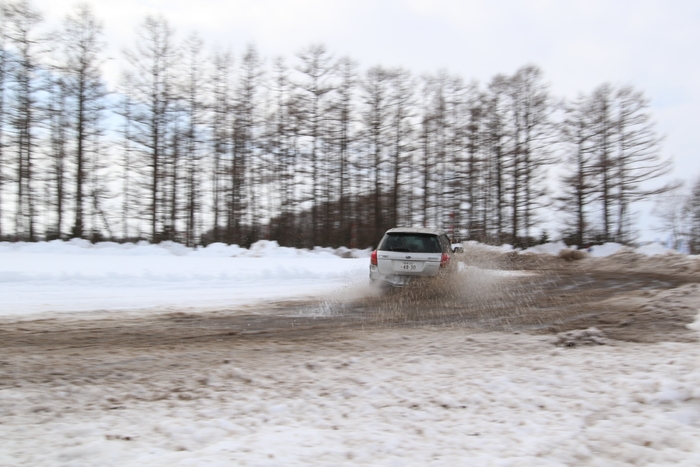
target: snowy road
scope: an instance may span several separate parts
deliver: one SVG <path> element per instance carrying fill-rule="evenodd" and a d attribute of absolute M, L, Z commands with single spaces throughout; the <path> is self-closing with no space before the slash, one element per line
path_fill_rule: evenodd
<path fill-rule="evenodd" d="M 342 272 L 335 266 L 314 271 L 329 279 L 323 290 L 295 289 L 296 295 L 262 295 L 264 285 L 250 286 L 253 302 L 195 308 L 195 274 L 204 274 L 204 282 L 216 283 L 216 276 L 191 268 L 198 256 L 168 265 L 155 260 L 160 250 L 131 262 L 145 265 L 157 279 L 143 286 L 153 292 L 179 274 L 183 300 L 144 309 L 133 307 L 93 309 L 77 307 L 66 294 L 63 309 L 41 309 L 39 297 L 27 297 L 0 311 L 0 444 L 0 466 L 113 466 L 444 465 L 563 466 L 700 465 L 700 348 L 696 334 L 687 328 L 700 308 L 699 264 L 695 260 L 664 256 L 652 261 L 628 253 L 573 264 L 550 257 L 515 258 L 518 265 L 531 264 L 532 271 L 493 271 L 467 265 L 455 279 L 435 289 L 410 290 L 379 296 L 349 281 L 355 266 L 365 279 L 366 259 L 342 259 L 328 252 L 301 253 L 331 265 L 359 263 Z M 66 273 L 66 285 L 82 292 L 111 280 L 104 270 L 118 271 L 120 253 L 85 252 L 86 260 L 66 263 L 51 271 L 24 251 L 24 262 L 2 263 L 4 270 L 24 271 L 23 276 L 5 275 L 0 297 L 12 298 L 13 287 L 60 292 L 60 275 Z M 596 326 L 605 345 L 588 346 L 577 330 Z M 133 294 L 142 275 L 131 268 L 125 272 L 124 290 Z M 245 291 L 245 273 L 230 272 L 227 280 Z M 253 268 L 299 252 L 279 250 Z M 294 274 L 284 273 L 276 282 L 294 282 Z M 81 278 L 64 271 L 85 266 Z M 288 265 L 304 270 L 303 261 L 286 260 Z M 231 256 L 210 263 L 231 266 Z M 574 331 L 572 337 L 556 337 L 562 331 Z M 250 284 L 266 282 L 260 273 Z M 493 264 L 514 260 L 507 255 Z"/>
<path fill-rule="evenodd" d="M 663 465 L 698 466 L 700 462 L 700 374 L 695 343 L 638 344 L 619 342 L 611 346 L 554 348 L 550 337 L 493 333 L 472 333 L 460 328 L 381 329 L 313 339 L 232 338 L 154 347 L 115 346 L 57 349 L 40 360 L 30 354 L 2 356 L 5 376 L 18 368 L 35 370 L 0 390 L 0 466 L 53 466 L 396 465 L 484 466 Z"/>

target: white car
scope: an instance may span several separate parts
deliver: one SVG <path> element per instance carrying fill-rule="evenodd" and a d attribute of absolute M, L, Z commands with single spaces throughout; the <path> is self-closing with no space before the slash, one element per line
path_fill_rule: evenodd
<path fill-rule="evenodd" d="M 370 276 L 371 282 L 378 285 L 405 286 L 419 278 L 435 277 L 452 269 L 453 251 L 450 240 L 444 231 L 422 228 L 393 228 L 386 232 L 375 251 L 371 253 Z"/>

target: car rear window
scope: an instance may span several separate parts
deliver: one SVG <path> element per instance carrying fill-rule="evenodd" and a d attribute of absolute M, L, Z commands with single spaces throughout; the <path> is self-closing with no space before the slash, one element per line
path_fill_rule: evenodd
<path fill-rule="evenodd" d="M 413 233 L 387 233 L 380 244 L 379 249 L 386 251 L 436 253 L 441 253 L 442 251 L 437 235 Z"/>

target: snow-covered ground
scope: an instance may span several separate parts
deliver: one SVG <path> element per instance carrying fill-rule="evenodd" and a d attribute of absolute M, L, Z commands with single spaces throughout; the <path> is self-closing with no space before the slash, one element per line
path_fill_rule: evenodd
<path fill-rule="evenodd" d="M 697 345 L 672 343 L 645 345 L 626 343 L 592 347 L 556 348 L 550 338 L 497 333 L 473 334 L 443 328 L 366 333 L 349 340 L 311 345 L 263 342 L 248 350 L 235 346 L 215 354 L 185 348 L 170 357 L 173 361 L 197 363 L 199 369 L 175 364 L 165 373 L 131 375 L 118 366 L 130 360 L 116 351 L 110 360 L 93 363 L 79 382 L 57 381 L 50 385 L 30 385 L 0 390 L 0 466 L 302 466 L 306 465 L 439 466 L 700 466 L 700 374 Z M 124 374 L 101 384 L 90 384 L 91 373 L 112 368 Z M 161 357 L 157 350 L 142 357 L 144 364 L 158 362 Z"/>
<path fill-rule="evenodd" d="M 248 250 L 234 245 L 212 244 L 205 248 L 193 249 L 167 242 L 156 245 L 103 243 L 94 245 L 84 240 L 32 243 L 0 243 L 0 315 L 27 315 L 39 312 L 111 311 L 155 308 L 166 309 L 192 309 L 205 310 L 213 307 L 230 306 L 286 298 L 305 298 L 335 291 L 352 295 L 357 287 L 367 283 L 369 251 L 334 250 L 317 248 L 311 251 L 280 247 L 276 242 L 258 242 Z"/>
<path fill-rule="evenodd" d="M 610 342 L 599 346 L 555 347 L 555 337 L 500 333 L 477 333 L 465 329 L 423 328 L 366 331 L 338 341 L 235 341 L 201 349 L 197 345 L 152 349 L 75 349 L 75 367 L 60 354 L 35 357 L 30 350 L 10 355 L 0 346 L 0 371 L 21 375 L 25 368 L 63 366 L 45 380 L 14 378 L 17 384 L 0 386 L 0 466 L 289 466 L 295 465 L 458 466 L 700 466 L 700 346 L 696 343 L 655 343 Z M 368 252 L 320 249 L 309 251 L 282 248 L 265 241 L 248 250 L 222 245 L 193 250 L 174 244 L 148 245 L 91 244 L 74 241 L 31 244 L 0 244 L 0 314 L 7 323 L 49 316 L 61 321 L 79 312 L 106 310 L 112 319 L 122 313 L 145 317 L 154 310 L 200 310 L 216 307 L 232 307 L 267 300 L 360 294 L 367 283 Z M 700 309 L 700 286 L 692 284 L 659 293 L 658 300 L 672 310 L 681 303 Z M 618 245 L 603 245 L 590 252 L 595 258 L 625 251 Z M 562 243 L 531 248 L 528 252 L 557 255 Z M 636 250 L 645 256 L 668 253 L 657 245 Z"/>

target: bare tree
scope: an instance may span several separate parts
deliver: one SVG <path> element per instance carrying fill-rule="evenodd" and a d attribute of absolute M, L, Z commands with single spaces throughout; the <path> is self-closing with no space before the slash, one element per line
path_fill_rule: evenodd
<path fill-rule="evenodd" d="M 70 127 L 68 101 L 68 90 L 63 76 L 60 75 L 51 79 L 49 85 L 49 100 L 46 110 L 49 126 L 49 135 L 50 139 L 49 156 L 50 165 L 48 174 L 49 184 L 47 188 L 50 192 L 49 199 L 55 210 L 55 222 L 47 233 L 47 237 L 53 239 L 63 238 L 63 226 L 66 215 L 66 209 L 68 193 L 68 131 Z"/>
<path fill-rule="evenodd" d="M 185 160 L 186 166 L 186 208 L 185 243 L 189 246 L 193 246 L 196 242 L 199 235 L 198 225 L 199 221 L 198 215 L 201 205 L 201 176 L 202 168 L 201 163 L 204 138 L 203 132 L 205 107 L 204 98 L 206 91 L 203 87 L 205 80 L 205 70 L 202 56 L 203 40 L 196 34 L 191 34 L 184 43 L 185 53 L 185 77 L 182 87 L 181 93 L 183 97 L 186 126 Z"/>
<path fill-rule="evenodd" d="M 173 76 L 179 58 L 174 43 L 174 32 L 165 18 L 148 16 L 137 30 L 139 38 L 133 51 L 126 51 L 125 55 L 133 68 L 133 84 L 134 100 L 137 105 L 134 109 L 134 126 L 133 139 L 139 150 L 146 180 L 144 185 L 149 198 L 149 205 L 145 212 L 150 226 L 151 239 L 157 240 L 163 236 L 164 225 L 164 200 L 163 185 L 168 154 L 167 150 L 168 136 L 174 116 L 175 93 Z"/>
<path fill-rule="evenodd" d="M 390 82 L 392 75 L 391 71 L 380 66 L 375 66 L 367 70 L 361 84 L 363 107 L 361 113 L 368 158 L 367 163 L 363 168 L 368 172 L 371 185 L 372 203 L 373 237 L 378 238 L 389 225 L 383 198 L 384 187 L 389 185 L 389 179 L 384 175 L 390 173 L 387 169 L 387 153 L 390 147 L 388 140 L 391 114 L 390 101 Z"/>
<path fill-rule="evenodd" d="M 693 249 L 697 247 L 699 238 L 692 235 L 695 227 L 695 234 L 700 233 L 697 229 L 700 225 L 700 198 L 696 198 L 700 193 L 697 180 L 689 190 L 683 181 L 677 180 L 671 189 L 656 196 L 652 214 L 662 221 L 656 230 L 670 234 L 675 244 L 681 244 L 685 243 Z"/>
<path fill-rule="evenodd" d="M 293 237 L 296 229 L 294 221 L 297 205 L 296 182 L 298 158 L 297 144 L 298 136 L 298 125 L 295 125 L 295 104 L 292 84 L 290 80 L 289 69 L 282 57 L 274 59 L 272 81 L 270 85 L 271 97 L 271 109 L 268 116 L 268 152 L 271 158 L 268 164 L 271 169 L 271 183 L 275 188 L 277 202 L 279 209 L 270 229 L 271 236 L 280 237 L 284 236 Z"/>
<path fill-rule="evenodd" d="M 256 187 L 253 182 L 258 176 L 253 165 L 255 161 L 259 118 L 258 95 L 262 73 L 262 66 L 260 57 L 255 47 L 249 44 L 242 58 L 234 98 L 232 129 L 232 140 L 229 172 L 229 199 L 228 206 L 227 237 L 229 241 L 242 242 L 247 245 L 256 240 L 257 220 L 255 207 L 258 200 L 254 199 Z M 245 233 L 242 228 L 244 224 L 248 227 Z"/>
<path fill-rule="evenodd" d="M 18 238 L 32 240 L 36 240 L 37 197 L 36 178 L 37 128 L 40 117 L 38 94 L 41 84 L 38 77 L 40 44 L 41 39 L 35 27 L 43 20 L 41 14 L 32 7 L 27 0 L 19 0 L 6 5 L 8 43 L 12 46 L 14 63 L 12 115 L 11 119 L 12 141 L 16 164 L 16 194 L 15 233 Z"/>
<path fill-rule="evenodd" d="M 350 154 L 353 140 L 354 104 L 353 100 L 357 81 L 357 63 L 349 57 L 343 57 L 338 61 L 336 68 L 339 81 L 335 108 L 337 117 L 337 138 L 339 161 L 339 184 L 338 189 L 339 207 L 339 227 L 340 233 L 339 240 L 341 245 L 353 245 L 352 225 L 357 215 L 353 212 L 348 212 L 351 205 L 352 181 L 350 170 L 351 159 Z"/>
<path fill-rule="evenodd" d="M 512 216 L 511 229 L 512 241 L 517 244 L 521 229 L 526 239 L 530 238 L 530 229 L 534 222 L 534 212 L 538 206 L 538 201 L 544 194 L 542 182 L 542 169 L 552 161 L 547 149 L 552 130 L 549 118 L 551 107 L 548 88 L 542 81 L 542 71 L 531 64 L 519 69 L 510 80 L 509 92 L 512 120 L 513 141 L 511 167 L 512 178 L 511 191 L 512 202 L 511 211 Z"/>
<path fill-rule="evenodd" d="M 649 102 L 642 92 L 634 90 L 631 86 L 623 86 L 617 90 L 616 96 L 617 152 L 615 156 L 617 185 L 616 189 L 617 211 L 617 226 L 616 237 L 618 241 L 625 242 L 631 239 L 630 204 L 671 189 L 671 185 L 648 187 L 648 182 L 668 173 L 671 167 L 671 160 L 662 158 L 660 152 L 661 139 L 657 136 L 649 111 Z"/>
<path fill-rule="evenodd" d="M 5 169 L 6 165 L 5 136 L 5 126 L 7 109 L 6 107 L 8 76 L 11 72 L 10 65 L 10 59 L 7 47 L 7 15 L 8 13 L 6 4 L 3 1 L 0 5 L 0 239 L 3 235 L 4 199 L 4 193 L 6 178 Z"/>
<path fill-rule="evenodd" d="M 423 225 L 432 225 L 454 230 L 461 208 L 462 191 L 464 187 L 464 141 L 465 86 L 459 77 L 452 76 L 443 70 L 434 75 L 424 76 L 423 80 L 420 122 L 420 134 L 416 146 L 421 148 L 417 151 L 420 170 L 417 179 L 420 184 L 422 219 Z"/>
<path fill-rule="evenodd" d="M 490 207 L 495 210 L 495 218 L 493 224 L 492 234 L 495 238 L 495 242 L 500 243 L 504 238 L 507 227 L 507 207 L 506 198 L 507 170 L 508 132 L 506 123 L 508 118 L 505 102 L 508 78 L 503 75 L 498 75 L 490 82 L 486 105 L 485 141 L 488 163 L 487 185 L 489 192 L 487 196 Z"/>
<path fill-rule="evenodd" d="M 459 115 L 454 118 L 465 120 L 463 121 L 456 136 L 456 140 L 465 140 L 459 145 L 464 147 L 466 159 L 463 170 L 459 165 L 455 168 L 464 171 L 464 199 L 461 195 L 456 198 L 458 202 L 454 209 L 457 217 L 455 221 L 456 225 L 462 226 L 460 206 L 464 200 L 468 205 L 468 210 L 466 218 L 466 230 L 470 238 L 484 239 L 486 235 L 486 228 L 488 221 L 484 219 L 488 210 L 486 204 L 489 197 L 488 186 L 487 158 L 484 156 L 486 152 L 486 102 L 484 94 L 480 91 L 477 82 L 472 82 L 466 90 L 464 115 Z M 460 161 L 455 161 L 456 166 Z"/>
<path fill-rule="evenodd" d="M 225 168 L 224 163 L 230 147 L 231 133 L 230 111 L 231 107 L 231 82 L 233 59 L 231 51 L 220 51 L 216 50 L 212 58 L 213 65 L 211 73 L 209 93 L 211 100 L 209 104 L 212 113 L 209 123 L 209 130 L 212 143 L 211 179 L 213 228 L 211 240 L 222 241 L 221 222 L 224 213 L 225 187 Z"/>
<path fill-rule="evenodd" d="M 415 195 L 416 201 L 413 207 L 413 211 L 420 214 L 418 223 L 425 227 L 428 223 L 430 205 L 429 202 L 431 190 L 433 162 L 434 155 L 432 149 L 432 144 L 434 133 L 433 129 L 435 120 L 432 113 L 430 92 L 431 86 L 431 82 L 426 76 L 422 76 L 421 83 L 419 109 L 420 114 L 419 133 L 419 150 L 417 151 L 416 162 L 417 169 L 414 178 L 417 182 L 419 189 Z"/>
<path fill-rule="evenodd" d="M 100 107 L 90 108 L 86 115 L 86 127 L 96 130 L 89 132 L 85 147 L 88 164 L 86 168 L 88 195 L 90 210 L 90 239 L 94 242 L 105 240 L 104 232 L 108 238 L 114 238 L 114 232 L 111 226 L 111 221 L 107 214 L 105 203 L 114 197 L 108 188 L 112 181 L 110 174 L 111 160 L 107 155 L 107 151 L 101 130 L 100 132 L 102 115 Z"/>
<path fill-rule="evenodd" d="M 90 162 L 88 156 L 87 141 L 100 133 L 99 127 L 100 116 L 105 107 L 104 99 L 105 91 L 100 68 L 102 61 L 100 57 L 105 45 L 102 39 L 103 24 L 95 18 L 89 5 L 80 3 L 76 8 L 74 14 L 66 17 L 60 36 L 62 45 L 62 55 L 59 70 L 63 76 L 69 102 L 70 127 L 73 131 L 73 147 L 75 166 L 75 192 L 74 196 L 75 206 L 75 217 L 71 235 L 75 237 L 84 237 L 84 207 L 87 166 Z"/>
<path fill-rule="evenodd" d="M 466 145 L 468 124 L 469 120 L 468 101 L 469 88 L 460 76 L 448 75 L 445 84 L 445 127 L 446 132 L 443 169 L 444 173 L 444 185 L 442 199 L 444 210 L 441 221 L 444 229 L 452 236 L 460 231 L 460 226 L 462 222 L 462 207 L 465 201 L 465 191 L 469 189 L 468 180 L 469 176 L 468 171 L 470 167 L 475 169 L 475 176 L 477 176 L 477 156 L 475 151 L 472 155 L 474 156 L 470 161 Z M 474 196 L 474 205 L 478 204 Z"/>
<path fill-rule="evenodd" d="M 433 135 L 431 148 L 433 159 L 432 169 L 434 177 L 434 184 L 431 188 L 434 196 L 429 200 L 432 206 L 433 218 L 429 223 L 437 227 L 443 227 L 446 223 L 446 201 L 451 195 L 451 186 L 450 174 L 448 170 L 451 141 L 452 122 L 450 118 L 449 105 L 451 78 L 445 70 L 441 70 L 433 76 L 429 77 L 431 102 L 430 110 Z"/>
<path fill-rule="evenodd" d="M 121 129 L 121 150 L 122 156 L 121 160 L 122 176 L 122 200 L 121 213 L 122 237 L 124 240 L 131 238 L 132 232 L 130 228 L 133 218 L 132 212 L 134 208 L 134 202 L 139 199 L 138 187 L 133 183 L 132 177 L 134 173 L 134 153 L 132 145 L 134 118 L 133 85 L 134 79 L 132 73 L 126 72 L 122 74 L 119 89 L 121 97 L 115 112 L 122 118 Z M 140 231 L 135 235 L 140 237 Z"/>
<path fill-rule="evenodd" d="M 589 97 L 581 95 L 576 100 L 565 107 L 565 118 L 560 127 L 565 154 L 564 159 L 564 173 L 561 179 L 564 191 L 557 198 L 562 213 L 573 218 L 565 233 L 573 243 L 581 247 L 587 242 L 591 241 L 590 234 L 590 214 L 591 206 L 597 195 L 596 170 L 596 163 L 593 142 L 594 135 L 591 120 L 591 102 Z"/>
<path fill-rule="evenodd" d="M 414 96 L 416 83 L 408 70 L 401 68 L 397 68 L 390 71 L 390 94 L 389 99 L 390 111 L 390 135 L 392 140 L 390 152 L 390 183 L 389 188 L 390 198 L 389 215 L 386 223 L 391 226 L 410 225 L 410 219 L 405 215 L 400 217 L 401 207 L 400 201 L 410 197 L 410 192 L 404 192 L 403 183 L 408 176 L 408 165 L 413 149 L 413 119 L 416 115 Z M 404 204 L 403 212 L 409 212 L 409 207 Z"/>
<path fill-rule="evenodd" d="M 648 111 L 649 102 L 641 93 L 628 86 L 618 88 L 606 83 L 596 88 L 592 94 L 589 108 L 591 135 L 591 148 L 597 160 L 595 170 L 597 181 L 596 189 L 602 212 L 602 225 L 601 240 L 626 242 L 631 239 L 631 203 L 642 200 L 670 189 L 671 185 L 649 187 L 649 182 L 667 173 L 670 168 L 670 159 L 662 159 L 660 152 L 660 139 L 656 134 Z"/>
<path fill-rule="evenodd" d="M 700 253 L 700 177 L 695 180 L 692 186 L 690 195 L 685 205 L 685 213 L 689 221 L 688 233 L 690 250 L 694 254 Z"/>
<path fill-rule="evenodd" d="M 321 191 L 322 184 L 323 147 L 323 131 L 324 115 L 328 97 L 334 86 L 331 82 L 333 75 L 333 58 L 323 44 L 313 44 L 299 51 L 298 56 L 300 62 L 296 69 L 302 76 L 302 80 L 296 84 L 298 96 L 303 107 L 305 125 L 302 131 L 308 141 L 309 172 L 311 185 L 311 192 L 308 199 L 311 203 L 311 245 L 317 245 L 320 240 L 320 220 L 319 201 L 325 199 Z"/>
<path fill-rule="evenodd" d="M 616 124 L 614 120 L 614 90 L 612 86 L 606 83 L 597 87 L 592 93 L 591 108 L 593 135 L 593 149 L 597 158 L 596 171 L 598 180 L 598 194 L 602 211 L 602 241 L 612 241 L 613 221 L 612 217 L 615 200 L 614 192 L 616 165 L 614 152 L 616 133 Z"/>

